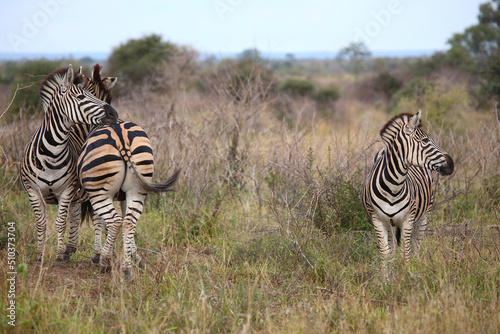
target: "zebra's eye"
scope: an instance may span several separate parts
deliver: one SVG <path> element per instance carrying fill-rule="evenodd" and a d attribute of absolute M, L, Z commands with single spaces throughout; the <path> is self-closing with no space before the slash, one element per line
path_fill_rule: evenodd
<path fill-rule="evenodd" d="M 83 100 L 85 97 L 85 95 L 81 94 L 82 95 L 78 95 L 77 98 L 79 100 Z"/>
<path fill-rule="evenodd" d="M 429 138 L 425 137 L 421 140 L 422 142 L 422 143 L 426 144 L 430 142 Z"/>

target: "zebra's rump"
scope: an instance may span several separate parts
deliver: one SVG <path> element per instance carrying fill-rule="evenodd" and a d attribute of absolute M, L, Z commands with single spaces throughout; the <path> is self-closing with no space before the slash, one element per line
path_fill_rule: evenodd
<path fill-rule="evenodd" d="M 78 163 L 78 168 L 79 180 L 84 186 L 87 192 L 97 191 L 105 189 L 110 190 L 106 185 L 114 178 L 123 178 L 126 171 L 126 164 L 133 164 L 141 175 L 148 180 L 151 180 L 154 169 L 154 164 L 153 153 L 149 139 L 145 132 L 141 127 L 134 123 L 120 120 L 117 124 L 97 127 L 91 131 L 83 147 Z M 119 200 L 124 198 L 120 194 L 119 189 L 115 189 L 115 198 Z"/>

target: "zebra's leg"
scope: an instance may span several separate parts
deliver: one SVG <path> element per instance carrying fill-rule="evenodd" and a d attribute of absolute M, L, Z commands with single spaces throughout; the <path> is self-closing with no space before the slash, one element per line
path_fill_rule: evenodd
<path fill-rule="evenodd" d="M 394 230 L 390 224 L 382 221 L 377 216 L 372 216 L 372 221 L 377 237 L 377 245 L 382 258 L 382 266 L 383 280 L 386 284 L 389 280 L 389 275 L 390 271 L 388 267 L 388 261 L 393 257 L 395 250 L 395 237 Z"/>
<path fill-rule="evenodd" d="M 64 238 L 69 211 L 71 196 L 69 196 L 73 190 L 69 189 L 63 194 L 59 200 L 58 213 L 55 224 L 55 228 L 57 235 L 57 243 L 56 258 L 56 262 L 65 262 L 69 261 L 70 255 L 65 253 Z"/>
<path fill-rule="evenodd" d="M 102 248 L 102 232 L 103 226 L 105 229 L 105 223 L 101 218 L 95 211 L 93 215 L 92 219 L 94 227 L 94 252 L 91 258 L 91 262 L 95 264 L 99 264 Z"/>
<path fill-rule="evenodd" d="M 79 204 L 75 205 L 71 205 L 70 210 L 70 220 L 69 218 L 70 224 L 69 237 L 64 254 L 68 256 L 76 252 L 79 226 L 81 222 L 81 208 Z"/>
<path fill-rule="evenodd" d="M 138 255 L 134 237 L 132 237 L 131 240 L 131 257 L 134 262 L 139 268 L 144 269 L 144 265 L 142 260 L 140 256 Z M 128 201 L 125 200 L 121 201 L 122 214 L 122 217 L 127 217 L 127 202 Z M 143 204 L 144 202 L 145 196 L 144 194 L 144 199 L 141 200 L 141 205 L 140 212 L 142 213 Z M 135 225 L 139 217 L 136 218 L 134 225 Z M 135 217 L 130 214 L 128 214 L 132 217 Z M 132 194 L 128 195 L 131 196 Z M 135 231 L 134 234 L 135 236 Z"/>
<path fill-rule="evenodd" d="M 122 267 L 123 274 L 125 280 L 131 280 L 133 276 L 131 263 L 132 259 L 141 267 L 142 265 L 142 260 L 138 254 L 134 238 L 137 220 L 138 220 L 143 209 L 143 205 L 145 198 L 145 193 L 132 191 L 127 192 L 126 208 L 123 223 L 123 234 L 124 256 Z M 124 206 L 122 202 L 122 211 Z"/>
<path fill-rule="evenodd" d="M 104 196 L 95 196 L 90 199 L 96 214 L 103 220 L 102 224 L 106 224 L 107 234 L 106 239 L 100 257 L 99 262 L 102 272 L 109 271 L 111 268 L 111 260 L 115 243 L 118 233 L 122 226 L 122 218 L 115 209 L 113 205 L 112 197 L 106 195 L 105 193 Z"/>
<path fill-rule="evenodd" d="M 113 219 L 108 222 L 105 222 L 107 229 L 107 234 L 103 249 L 102 250 L 99 263 L 100 263 L 101 270 L 102 272 L 109 271 L 111 267 L 111 260 L 113 257 L 113 250 L 115 245 L 116 239 L 121 228 L 123 223 L 123 218 L 116 213 Z"/>
<path fill-rule="evenodd" d="M 402 227 L 401 236 L 401 246 L 400 248 L 401 254 L 406 264 L 408 262 L 411 255 L 411 240 L 413 233 L 413 220 L 405 220 Z"/>
<path fill-rule="evenodd" d="M 372 217 L 372 221 L 377 237 L 377 245 L 380 253 L 383 259 L 385 260 L 389 259 L 394 252 L 395 248 L 395 238 L 393 229 L 391 225 L 384 222 L 374 216 Z"/>
<path fill-rule="evenodd" d="M 39 193 L 30 188 L 27 192 L 29 197 L 29 200 L 34 212 L 35 216 L 37 235 L 37 245 L 36 262 L 40 262 L 42 259 L 45 247 L 45 238 L 47 223 L 45 214 L 46 212 L 45 202 Z"/>
<path fill-rule="evenodd" d="M 426 229 L 427 223 L 427 219 L 425 216 L 419 220 L 414 226 L 413 230 L 413 234 L 411 240 L 411 247 L 412 253 L 416 256 L 418 256 L 422 241 Z"/>

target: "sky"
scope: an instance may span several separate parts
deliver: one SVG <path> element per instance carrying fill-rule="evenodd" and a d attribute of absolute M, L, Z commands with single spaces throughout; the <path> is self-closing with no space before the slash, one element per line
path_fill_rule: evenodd
<path fill-rule="evenodd" d="M 139 38 L 154 33 L 162 35 L 164 40 L 177 44 L 190 46 L 202 53 L 220 54 L 237 53 L 250 48 L 255 48 L 264 53 L 335 52 L 355 41 L 363 41 L 371 51 L 391 51 L 446 50 L 448 46 L 446 42 L 453 35 L 476 23 L 480 4 L 486 0 L 314 0 L 305 1 L 285 0 L 163 0 L 144 0 L 140 1 L 122 0 L 26 0 L 22 1 L 1 1 L 0 40 L 0 53 L 61 53 L 65 54 L 82 53 L 108 53 L 131 38 Z"/>

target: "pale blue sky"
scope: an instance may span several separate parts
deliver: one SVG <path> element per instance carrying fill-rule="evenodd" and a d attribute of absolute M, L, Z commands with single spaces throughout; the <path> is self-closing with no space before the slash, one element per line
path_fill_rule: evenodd
<path fill-rule="evenodd" d="M 289 1 L 281 0 L 196 0 L 191 1 L 151 0 L 134 1 L 120 0 L 26 0 L 22 1 L 1 1 L 0 40 L 0 53 L 57 53 L 110 52 L 113 48 L 131 38 L 136 38 L 152 33 L 161 34 L 165 40 L 184 45 L 189 45 L 201 52 L 217 53 L 240 52 L 245 49 L 255 47 L 264 52 L 295 52 L 336 51 L 357 39 L 363 40 L 372 51 L 441 50 L 448 48 L 446 42 L 452 35 L 477 22 L 478 7 L 485 0 L 331 0 Z"/>

